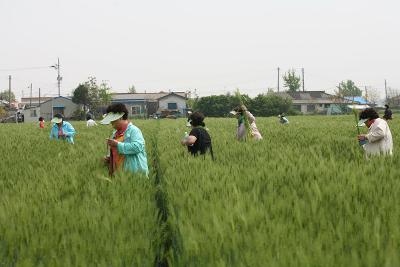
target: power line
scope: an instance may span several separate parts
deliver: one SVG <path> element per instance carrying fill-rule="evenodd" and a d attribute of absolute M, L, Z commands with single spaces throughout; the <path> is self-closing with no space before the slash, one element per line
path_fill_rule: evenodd
<path fill-rule="evenodd" d="M 0 71 L 4 72 L 7 71 L 21 71 L 30 70 L 45 69 L 49 68 L 49 66 L 39 66 L 37 67 L 25 67 L 21 68 L 7 69 L 0 69 Z"/>

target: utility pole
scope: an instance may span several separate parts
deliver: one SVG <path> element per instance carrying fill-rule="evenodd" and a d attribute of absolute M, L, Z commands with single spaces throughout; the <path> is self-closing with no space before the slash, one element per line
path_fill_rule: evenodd
<path fill-rule="evenodd" d="M 388 100 L 387 87 L 387 82 L 385 78 L 385 100 L 386 104 Z"/>
<path fill-rule="evenodd" d="M 30 106 L 29 106 L 31 109 L 32 105 L 32 82 L 30 85 Z"/>
<path fill-rule="evenodd" d="M 303 93 L 305 91 L 305 87 L 304 74 L 304 68 L 302 68 L 302 83 Z"/>
<path fill-rule="evenodd" d="M 9 75 L 9 102 L 8 100 L 9 104 L 9 109 L 11 109 L 11 81 L 12 77 L 13 76 Z"/>
<path fill-rule="evenodd" d="M 58 88 L 58 96 L 60 96 L 60 92 L 61 82 L 62 78 L 60 74 L 60 64 L 59 57 L 56 65 L 49 66 L 57 70 L 58 72 L 57 78 Z"/>
<path fill-rule="evenodd" d="M 60 91 L 61 79 L 62 79 L 60 75 L 60 62 L 58 57 L 58 62 L 57 66 L 58 74 L 57 78 L 58 84 L 58 96 L 60 96 Z"/>
<path fill-rule="evenodd" d="M 365 97 L 368 103 L 368 95 L 367 86 L 365 86 Z"/>
<path fill-rule="evenodd" d="M 39 99 L 38 97 L 39 104 L 39 108 L 41 104 L 41 90 L 39 87 Z"/>
<path fill-rule="evenodd" d="M 277 79 L 278 77 L 277 84 L 277 89 L 279 93 L 280 89 L 280 69 L 278 66 L 277 71 L 278 75 Z"/>

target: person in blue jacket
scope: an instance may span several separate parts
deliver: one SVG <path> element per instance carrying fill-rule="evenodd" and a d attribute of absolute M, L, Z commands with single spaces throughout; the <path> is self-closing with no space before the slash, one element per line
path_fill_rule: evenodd
<path fill-rule="evenodd" d="M 106 125 L 111 123 L 113 128 L 115 129 L 112 134 L 111 138 L 107 139 L 107 144 L 110 148 L 109 155 L 104 158 L 109 167 L 109 174 L 112 175 L 118 171 L 126 171 L 134 173 L 140 173 L 148 175 L 147 155 L 145 148 L 145 142 L 141 130 L 132 124 L 128 119 L 128 111 L 125 105 L 121 103 L 116 103 L 108 106 L 106 115 L 100 123 Z"/>
<path fill-rule="evenodd" d="M 50 134 L 50 139 L 63 140 L 64 140 L 71 144 L 74 144 L 74 136 L 76 132 L 73 126 L 68 122 L 64 121 L 64 118 L 62 114 L 56 114 L 52 120 L 51 121 L 53 124 Z"/>

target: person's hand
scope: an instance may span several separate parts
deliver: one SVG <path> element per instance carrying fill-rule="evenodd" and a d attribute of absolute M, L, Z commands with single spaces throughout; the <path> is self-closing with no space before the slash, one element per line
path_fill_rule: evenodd
<path fill-rule="evenodd" d="M 181 143 L 183 146 L 186 145 L 186 141 L 187 140 L 183 139 L 182 138 Z"/>
<path fill-rule="evenodd" d="M 117 147 L 119 142 L 115 140 L 111 139 L 107 139 L 107 144 L 111 147 Z"/>
<path fill-rule="evenodd" d="M 366 136 L 364 135 L 358 135 L 358 140 L 361 141 L 365 141 L 366 140 Z"/>
<path fill-rule="evenodd" d="M 110 157 L 109 156 L 105 156 L 103 159 L 103 161 L 106 165 L 107 164 L 110 162 Z"/>

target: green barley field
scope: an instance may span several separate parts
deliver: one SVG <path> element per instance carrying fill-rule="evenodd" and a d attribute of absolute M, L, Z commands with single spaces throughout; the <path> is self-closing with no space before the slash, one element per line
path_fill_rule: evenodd
<path fill-rule="evenodd" d="M 393 157 L 365 159 L 357 142 L 354 117 L 290 116 L 290 125 L 280 125 L 276 118 L 258 118 L 257 124 L 265 139 L 260 142 L 238 143 L 235 139 L 236 120 L 205 118 L 213 141 L 215 161 L 208 157 L 191 158 L 179 142 L 187 129 L 184 120 L 139 120 L 134 122 L 144 133 L 150 169 L 149 178 L 126 174 L 110 178 L 101 161 L 106 152 L 105 140 L 111 133 L 110 125 L 87 129 L 83 122 L 72 122 L 78 133 L 74 145 L 49 140 L 49 124 L 43 131 L 34 124 L 0 124 L 0 266 L 283 266 L 400 266 L 400 137 L 400 124 L 397 120 L 390 122 L 395 145 Z"/>

